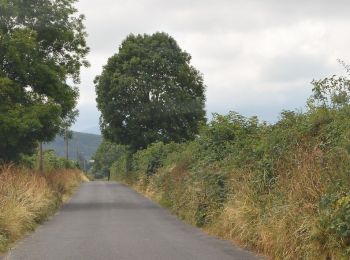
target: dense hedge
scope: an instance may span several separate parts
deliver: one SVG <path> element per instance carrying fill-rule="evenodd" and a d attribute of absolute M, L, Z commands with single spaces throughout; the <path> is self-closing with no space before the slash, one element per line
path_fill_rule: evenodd
<path fill-rule="evenodd" d="M 333 259 L 348 258 L 350 254 L 350 111 L 349 99 L 338 99 L 347 95 L 348 81 L 345 81 L 345 91 L 328 87 L 327 82 L 315 82 L 314 96 L 310 99 L 306 112 L 286 111 L 282 112 L 279 121 L 272 125 L 261 122 L 255 117 L 247 118 L 233 112 L 225 116 L 215 115 L 210 123 L 202 128 L 196 140 L 180 144 L 171 144 L 156 143 L 132 155 L 126 154 L 113 164 L 111 171 L 113 179 L 127 183 L 156 200 L 190 223 L 203 227 L 216 234 L 243 244 L 278 259 L 320 259 L 328 257 Z"/>

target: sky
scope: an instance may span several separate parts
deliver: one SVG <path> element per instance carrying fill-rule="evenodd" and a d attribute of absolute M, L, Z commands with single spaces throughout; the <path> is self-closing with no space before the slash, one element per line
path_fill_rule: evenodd
<path fill-rule="evenodd" d="M 87 42 L 91 49 L 88 59 L 92 66 L 82 69 L 78 108 L 81 113 L 73 129 L 77 131 L 97 133 L 100 114 L 96 108 L 94 78 L 102 72 L 102 67 L 107 63 L 107 59 L 117 52 L 122 41 L 130 34 L 151 34 L 157 32 L 165 32 L 175 38 L 181 48 L 192 55 L 191 64 L 203 74 L 206 90 L 206 108 L 208 117 L 215 112 L 222 114 L 235 111 L 245 116 L 257 115 L 262 120 L 272 123 L 278 120 L 281 110 L 305 109 L 305 103 L 312 90 L 311 81 L 336 74 L 341 75 L 346 73 L 336 59 L 350 63 L 349 33 L 350 23 L 349 15 L 350 1 L 344 0 L 293 0 L 171 0 L 82 0 L 76 5 L 80 13 L 86 14 L 85 24 L 88 35 Z"/>

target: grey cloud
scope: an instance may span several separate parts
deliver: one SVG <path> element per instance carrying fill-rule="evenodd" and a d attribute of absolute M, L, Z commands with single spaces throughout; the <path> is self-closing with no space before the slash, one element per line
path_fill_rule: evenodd
<path fill-rule="evenodd" d="M 298 0 L 291 1 L 269 0 L 179 0 L 175 1 L 165 0 L 104 0 L 98 1 L 80 0 L 77 6 L 80 12 L 86 14 L 87 20 L 88 42 L 91 48 L 90 60 L 92 67 L 82 72 L 80 111 L 81 115 L 76 125 L 78 129 L 85 129 L 98 124 L 99 113 L 96 109 L 93 79 L 100 72 L 108 57 L 116 53 L 123 39 L 130 33 L 152 33 L 156 31 L 165 31 L 174 37 L 182 48 L 193 56 L 192 64 L 202 72 L 207 86 L 207 105 L 208 113 L 235 110 L 246 115 L 259 115 L 264 119 L 271 121 L 276 118 L 282 108 L 292 109 L 302 107 L 310 93 L 310 81 L 314 78 L 318 78 L 339 72 L 339 66 L 335 63 L 336 58 L 342 58 L 346 61 L 350 60 L 350 52 L 347 47 L 350 39 L 346 32 L 350 24 L 348 17 L 350 1 L 342 0 L 310 0 L 306 1 Z"/>
<path fill-rule="evenodd" d="M 82 12 L 86 13 L 90 26 L 96 25 L 102 31 L 109 29 L 107 36 L 113 34 L 113 31 L 119 31 L 130 30 L 127 32 L 138 31 L 145 32 L 151 30 L 165 29 L 186 32 L 203 31 L 212 33 L 217 32 L 244 31 L 284 25 L 306 19 L 347 19 L 350 6 L 349 1 L 341 0 L 337 0 L 330 2 L 329 0 L 289 1 L 265 0 L 231 0 L 173 1 L 155 0 L 113 1 L 109 0 L 99 1 L 99 3 L 83 0 L 78 6 Z"/>

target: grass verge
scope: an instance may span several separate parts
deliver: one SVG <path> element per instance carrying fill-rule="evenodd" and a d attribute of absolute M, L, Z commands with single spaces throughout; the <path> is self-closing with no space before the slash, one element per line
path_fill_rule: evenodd
<path fill-rule="evenodd" d="M 25 235 L 28 231 L 33 231 L 38 224 L 45 220 L 55 212 L 61 204 L 71 196 L 75 188 L 82 182 L 88 180 L 81 171 L 74 169 L 61 169 L 53 170 L 42 175 L 35 171 L 26 168 L 22 168 L 10 165 L 0 167 L 0 252 L 5 252 L 11 244 Z"/>

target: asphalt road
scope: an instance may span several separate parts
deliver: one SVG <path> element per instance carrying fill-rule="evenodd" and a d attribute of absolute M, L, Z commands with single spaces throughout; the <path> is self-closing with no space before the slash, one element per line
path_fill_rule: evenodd
<path fill-rule="evenodd" d="M 121 184 L 104 182 L 91 182 L 82 185 L 70 201 L 50 220 L 39 227 L 35 232 L 19 242 L 4 259 L 17 260 L 21 259 L 30 260 L 64 260 L 94 259 L 103 260 L 113 259 L 122 260 L 195 260 L 258 259 L 254 255 L 233 246 L 228 242 L 211 237 L 200 230 L 184 223 L 141 195 Z"/>

